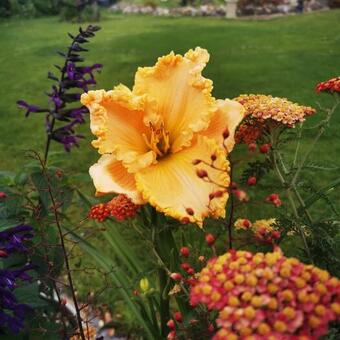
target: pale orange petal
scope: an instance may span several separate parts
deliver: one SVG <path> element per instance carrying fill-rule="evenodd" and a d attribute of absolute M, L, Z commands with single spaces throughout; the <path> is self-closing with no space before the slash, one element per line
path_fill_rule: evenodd
<path fill-rule="evenodd" d="M 139 193 L 136 188 L 136 184 L 134 175 L 127 172 L 126 168 L 123 166 L 121 161 L 117 161 L 113 155 L 106 154 L 101 157 L 97 163 L 90 167 L 89 171 L 94 183 L 94 185 L 97 191 L 97 194 L 109 194 L 113 193 L 122 194 L 126 194 L 136 204 L 140 204 L 144 203 L 142 197 Z"/>
<path fill-rule="evenodd" d="M 121 160 L 131 173 L 142 167 L 147 166 L 155 161 L 155 154 L 150 152 L 143 139 L 142 134 L 149 132 L 143 121 L 145 101 L 145 97 L 135 96 L 126 86 L 120 85 L 107 92 L 103 90 L 95 91 L 90 91 L 82 95 L 81 100 L 82 104 L 87 106 L 90 112 L 91 126 L 92 133 L 99 138 L 92 142 L 93 146 L 99 149 L 99 154 L 112 153 L 116 156 L 117 160 Z"/>
<path fill-rule="evenodd" d="M 226 153 L 225 149 L 218 147 L 215 141 L 206 137 L 198 136 L 191 147 L 183 149 L 177 153 L 169 155 L 164 158 L 159 160 L 158 163 L 137 172 L 135 176 L 137 188 L 142 194 L 144 199 L 152 205 L 159 211 L 176 219 L 181 220 L 186 217 L 192 222 L 202 225 L 204 219 L 209 216 L 218 217 L 225 217 L 225 206 L 228 198 L 228 194 L 220 185 L 226 188 L 229 184 L 229 163 L 226 159 Z M 194 159 L 200 159 L 210 164 L 213 153 L 217 158 L 214 164 L 217 168 L 223 169 L 223 171 L 214 169 L 202 162 L 197 165 L 193 165 Z M 211 180 L 218 184 L 209 183 L 198 177 L 196 172 L 199 168 L 207 171 Z M 224 191 L 221 197 L 209 201 L 209 194 L 213 193 L 220 190 Z M 192 215 L 188 214 L 187 208 L 191 208 L 195 214 Z"/>
<path fill-rule="evenodd" d="M 245 113 L 244 107 L 236 101 L 227 99 L 223 100 L 217 100 L 218 107 L 218 111 L 214 115 L 211 120 L 208 129 L 199 134 L 215 139 L 218 143 L 220 145 L 224 144 L 229 152 L 231 152 L 234 146 L 235 142 L 234 138 L 236 129 L 244 117 Z M 225 139 L 223 138 L 223 134 L 227 129 L 229 136 Z"/>
<path fill-rule="evenodd" d="M 149 103 L 153 103 L 149 115 L 151 120 L 155 120 L 159 114 L 164 123 L 166 129 L 170 134 L 170 142 L 172 152 L 177 152 L 184 146 L 189 146 L 195 132 L 198 132 L 207 128 L 211 117 L 214 113 L 216 109 L 215 101 L 211 94 L 212 88 L 212 81 L 203 77 L 201 73 L 209 59 L 209 55 L 207 51 L 200 48 L 186 52 L 185 56 L 176 55 L 172 52 L 168 55 L 159 58 L 155 66 L 149 67 L 139 68 L 135 77 L 135 84 L 133 92 L 139 95 L 148 95 Z"/>

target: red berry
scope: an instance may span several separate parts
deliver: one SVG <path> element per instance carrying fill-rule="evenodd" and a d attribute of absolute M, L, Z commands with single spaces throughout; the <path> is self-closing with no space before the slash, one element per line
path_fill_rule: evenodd
<path fill-rule="evenodd" d="M 247 183 L 249 186 L 255 185 L 257 182 L 257 180 L 255 176 L 252 176 L 248 178 Z"/>
<path fill-rule="evenodd" d="M 250 143 L 248 146 L 248 150 L 251 152 L 255 152 L 257 148 L 257 147 L 256 143 Z"/>
<path fill-rule="evenodd" d="M 175 328 L 175 324 L 173 319 L 170 319 L 167 323 L 168 328 L 172 330 L 176 329 Z"/>
<path fill-rule="evenodd" d="M 217 156 L 214 154 L 212 154 L 211 157 L 210 157 L 213 162 L 217 159 Z"/>
<path fill-rule="evenodd" d="M 173 316 L 176 321 L 180 323 L 183 321 L 182 316 L 182 314 L 178 311 L 179 312 L 175 312 Z"/>
<path fill-rule="evenodd" d="M 215 243 L 215 239 L 214 234 L 213 236 L 210 232 L 209 234 L 206 234 L 205 239 L 206 243 L 210 246 L 211 246 Z"/>
<path fill-rule="evenodd" d="M 180 254 L 184 257 L 188 257 L 190 253 L 190 251 L 188 247 L 182 247 L 180 250 Z"/>
<path fill-rule="evenodd" d="M 174 281 L 181 281 L 182 277 L 183 276 L 179 273 L 173 272 L 175 273 L 171 273 L 170 276 Z"/>
<path fill-rule="evenodd" d="M 262 144 L 260 147 L 260 152 L 264 154 L 269 152 L 270 148 L 270 144 Z"/>
<path fill-rule="evenodd" d="M 0 192 L 0 198 L 6 198 L 7 196 L 8 195 L 4 192 Z"/>

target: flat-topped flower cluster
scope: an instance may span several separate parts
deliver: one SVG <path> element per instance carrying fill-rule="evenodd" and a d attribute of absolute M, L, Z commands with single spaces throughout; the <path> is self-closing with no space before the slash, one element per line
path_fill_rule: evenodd
<path fill-rule="evenodd" d="M 253 254 L 245 251 L 231 251 L 221 256 L 211 259 L 201 272 L 196 285 L 191 290 L 191 304 L 195 306 L 200 303 L 206 304 L 209 310 L 214 309 L 220 312 L 216 323 L 220 328 L 213 338 L 214 340 L 223 339 L 317 339 L 327 332 L 329 322 L 338 319 L 340 315 L 340 283 L 338 279 L 330 276 L 328 272 L 311 265 L 305 265 L 295 258 L 286 258 L 278 248 L 273 253 L 260 253 Z"/>

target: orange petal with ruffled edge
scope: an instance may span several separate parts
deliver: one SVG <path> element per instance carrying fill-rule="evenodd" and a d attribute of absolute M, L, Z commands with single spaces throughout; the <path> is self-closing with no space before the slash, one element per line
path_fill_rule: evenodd
<path fill-rule="evenodd" d="M 192 146 L 159 160 L 158 163 L 137 172 L 135 176 L 137 188 L 142 194 L 144 199 L 147 201 L 159 211 L 178 220 L 186 220 L 202 226 L 204 218 L 211 216 L 216 218 L 225 216 L 225 206 L 229 195 L 225 189 L 229 184 L 229 163 L 226 159 L 226 150 L 218 146 L 215 141 L 206 137 L 197 136 L 193 142 Z M 211 161 L 211 155 L 216 155 L 214 166 L 222 170 L 213 169 L 202 162 L 197 165 L 193 165 L 193 161 L 197 159 L 210 163 Z M 210 179 L 216 183 L 207 182 L 203 179 L 198 177 L 196 170 L 206 170 Z M 218 191 L 222 191 L 220 197 L 209 200 L 209 195 Z"/>
<path fill-rule="evenodd" d="M 180 55 L 176 55 L 172 52 L 168 55 L 159 58 L 155 66 L 139 68 L 136 74 L 133 92 L 138 95 L 144 95 L 148 96 L 150 102 L 156 103 L 154 104 L 150 114 L 150 120 L 155 120 L 155 116 L 160 115 L 166 129 L 170 135 L 171 152 L 176 152 L 180 150 L 185 146 L 189 146 L 194 134 L 208 127 L 210 119 L 216 110 L 216 103 L 211 94 L 212 88 L 212 81 L 203 77 L 201 73 L 209 59 L 209 53 L 204 49 L 198 47 L 194 50 L 188 51 L 184 56 Z"/>
<path fill-rule="evenodd" d="M 217 100 L 218 109 L 212 118 L 209 125 L 208 129 L 201 133 L 200 134 L 216 140 L 219 145 L 223 145 L 224 144 L 229 153 L 231 152 L 234 146 L 235 142 L 235 132 L 238 126 L 243 119 L 245 115 L 245 110 L 243 106 L 239 103 L 233 100 L 226 99 L 224 100 Z M 228 136 L 227 138 L 222 137 L 224 132 L 227 132 Z"/>
<path fill-rule="evenodd" d="M 123 166 L 121 161 L 117 161 L 113 155 L 106 154 L 101 157 L 97 163 L 90 167 L 89 171 L 94 183 L 94 185 L 97 191 L 97 195 L 110 194 L 114 193 L 121 194 L 125 194 L 136 204 L 140 204 L 145 203 L 140 194 L 137 190 L 136 185 L 135 178 L 133 174 L 127 172 L 126 168 Z"/>
<path fill-rule="evenodd" d="M 88 107 L 90 112 L 91 126 L 91 132 L 99 138 L 92 142 L 93 146 L 99 149 L 99 153 L 113 153 L 117 160 L 121 160 L 127 168 L 129 172 L 134 172 L 139 169 L 147 166 L 154 162 L 156 156 L 153 152 L 149 150 L 143 139 L 143 133 L 148 133 L 148 129 L 143 122 L 145 102 L 145 97 L 135 96 L 126 86 L 120 85 L 109 91 L 100 90 L 96 91 L 90 91 L 82 95 L 81 100 L 82 104 Z"/>

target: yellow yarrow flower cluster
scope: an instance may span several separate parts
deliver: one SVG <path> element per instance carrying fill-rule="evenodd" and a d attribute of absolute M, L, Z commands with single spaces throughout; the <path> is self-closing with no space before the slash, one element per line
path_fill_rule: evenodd
<path fill-rule="evenodd" d="M 253 254 L 246 251 L 231 251 L 221 256 L 211 259 L 201 272 L 197 281 L 191 288 L 190 301 L 193 306 L 203 302 L 210 310 L 219 310 L 217 322 L 219 329 L 212 340 L 239 339 L 250 340 L 271 339 L 275 340 L 302 339 L 318 339 L 327 332 L 329 322 L 340 319 L 340 281 L 336 278 L 330 276 L 328 272 L 311 265 L 305 265 L 295 258 L 286 258 L 278 248 L 273 253 L 259 253 Z"/>

